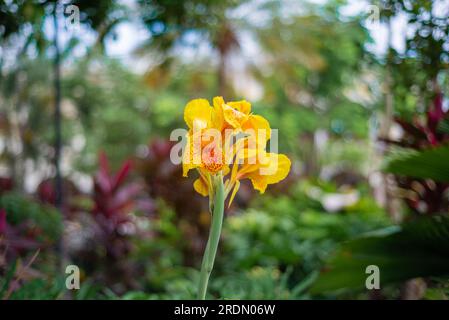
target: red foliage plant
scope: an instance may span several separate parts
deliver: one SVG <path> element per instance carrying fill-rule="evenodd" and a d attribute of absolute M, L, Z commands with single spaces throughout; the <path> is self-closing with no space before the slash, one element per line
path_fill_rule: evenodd
<path fill-rule="evenodd" d="M 15 226 L 10 225 L 6 220 L 7 214 L 6 209 L 0 208 L 0 250 L 4 255 L 5 259 L 9 261 L 24 253 L 32 249 L 38 249 L 41 244 L 33 239 L 33 237 L 27 234 L 28 229 L 26 223 Z"/>
<path fill-rule="evenodd" d="M 73 218 L 74 215 L 81 210 L 76 200 L 83 195 L 73 182 L 67 179 L 63 179 L 63 197 L 62 210 L 66 218 Z M 54 179 L 44 179 L 38 186 L 36 192 L 36 196 L 40 202 L 50 204 L 54 206 L 56 205 L 56 196 Z"/>
<path fill-rule="evenodd" d="M 416 149 L 423 149 L 440 145 L 449 141 L 449 134 L 438 130 L 443 121 L 448 120 L 448 111 L 443 109 L 443 96 L 441 92 L 438 92 L 435 96 L 424 117 L 424 121 L 417 116 L 415 116 L 411 122 L 400 118 L 395 118 L 395 122 L 399 124 L 405 134 L 400 141 L 385 140 L 385 141 L 391 143 L 404 147 Z"/>
<path fill-rule="evenodd" d="M 134 232 L 135 228 L 131 213 L 135 208 L 147 213 L 151 213 L 154 207 L 153 202 L 147 197 L 142 197 L 144 189 L 143 185 L 136 182 L 127 183 L 126 181 L 131 169 L 131 160 L 125 161 L 116 174 L 111 173 L 108 159 L 104 153 L 100 153 L 99 160 L 99 169 L 94 178 L 94 193 L 93 197 L 94 205 L 92 210 L 92 214 L 100 229 L 102 239 L 108 254 L 117 257 L 129 251 L 129 243 L 122 241 L 120 245 L 117 241 Z"/>
<path fill-rule="evenodd" d="M 123 163 L 116 173 L 111 171 L 107 157 L 104 153 L 100 153 L 98 170 L 93 178 L 94 188 L 92 196 L 92 205 L 88 215 L 93 219 L 87 219 L 87 238 L 85 243 L 73 252 L 73 260 L 83 266 L 86 272 L 118 293 L 122 293 L 128 289 L 136 289 L 140 286 L 135 282 L 136 275 L 141 273 L 139 266 L 133 259 L 128 259 L 129 255 L 134 248 L 133 239 L 137 236 L 141 238 L 145 237 L 150 238 L 151 234 L 147 231 L 139 228 L 137 223 L 138 219 L 148 219 L 154 209 L 154 205 L 151 199 L 144 193 L 145 185 L 129 179 L 133 164 L 128 160 Z M 83 215 L 79 215 L 77 219 L 82 219 Z M 82 225 L 84 220 L 79 220 Z"/>
<path fill-rule="evenodd" d="M 426 113 L 423 121 L 416 116 L 412 121 L 396 118 L 395 122 L 399 124 L 404 133 L 402 138 L 398 141 L 383 139 L 385 142 L 403 147 L 420 150 L 435 147 L 449 142 L 449 134 L 440 130 L 440 126 L 446 121 L 448 121 L 448 111 L 443 109 L 443 96 L 441 92 L 437 92 L 433 100 Z M 433 214 L 449 211 L 449 204 L 446 194 L 449 189 L 449 184 L 446 183 L 403 176 L 395 176 L 396 182 L 400 188 L 411 191 L 413 195 L 404 199 L 408 207 L 416 214 Z"/>

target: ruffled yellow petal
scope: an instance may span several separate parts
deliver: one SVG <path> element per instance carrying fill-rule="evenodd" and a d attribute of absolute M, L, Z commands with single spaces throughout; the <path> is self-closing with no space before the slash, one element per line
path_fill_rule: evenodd
<path fill-rule="evenodd" d="M 230 206 L 231 205 L 236 194 L 239 189 L 240 185 L 240 181 L 237 180 L 235 183 L 235 185 L 232 192 L 228 205 L 229 208 Z"/>
<path fill-rule="evenodd" d="M 241 129 L 243 123 L 248 119 L 248 115 L 224 103 L 223 108 L 223 113 L 225 121 L 233 128 L 237 129 L 235 128 Z"/>
<path fill-rule="evenodd" d="M 265 191 L 267 187 L 266 177 L 258 175 L 253 175 L 250 179 L 255 190 L 257 190 L 261 193 L 263 194 Z"/>
<path fill-rule="evenodd" d="M 193 185 L 196 192 L 197 192 L 203 196 L 208 196 L 209 194 L 209 190 L 208 186 L 204 180 L 200 177 L 194 181 L 194 185 Z"/>
<path fill-rule="evenodd" d="M 238 179 L 238 174 L 241 176 L 242 167 L 246 166 L 250 163 L 256 163 L 257 157 L 257 150 L 244 149 L 244 141 L 240 140 L 234 144 L 233 149 L 228 152 L 233 153 L 231 156 L 232 160 L 232 169 L 230 181 L 233 183 Z"/>
<path fill-rule="evenodd" d="M 223 106 L 225 103 L 223 98 L 221 97 L 214 97 L 213 100 L 213 104 L 212 123 L 213 127 L 221 131 L 223 129 L 224 125 L 224 121 Z"/>
<path fill-rule="evenodd" d="M 192 169 L 199 167 L 201 158 L 200 157 L 200 150 L 195 150 L 201 148 L 195 148 L 194 144 L 193 143 L 193 135 L 190 131 L 186 136 L 186 146 L 184 150 L 183 151 L 182 160 L 183 172 L 183 176 L 186 177 L 188 176 L 188 172 Z M 195 151 L 197 152 L 195 155 Z M 196 157 L 194 156 L 197 155 Z"/>
<path fill-rule="evenodd" d="M 285 155 L 283 154 L 276 154 L 270 153 L 269 156 L 273 156 L 276 157 L 277 155 L 277 165 L 274 161 L 270 161 L 269 165 L 271 170 L 275 173 L 271 175 L 267 175 L 267 182 L 268 184 L 272 184 L 277 183 L 286 178 L 290 170 L 291 166 L 291 162 L 289 158 Z"/>
<path fill-rule="evenodd" d="M 252 183 L 254 188 L 262 193 L 264 193 L 268 184 L 272 184 L 277 183 L 286 178 L 290 170 L 291 165 L 291 161 L 286 155 L 282 154 L 266 153 L 269 160 L 266 165 L 262 165 L 256 170 L 250 172 L 245 175 L 250 179 Z"/>
<path fill-rule="evenodd" d="M 207 128 L 210 124 L 211 120 L 212 108 L 209 103 L 206 99 L 194 99 L 189 102 L 186 106 L 184 112 L 184 119 L 186 123 L 190 129 L 202 129 Z"/>
<path fill-rule="evenodd" d="M 250 139 L 254 139 L 254 140 L 259 148 L 265 148 L 267 142 L 271 137 L 271 130 L 269 122 L 263 117 L 259 115 L 250 115 L 248 119 L 242 126 L 242 130 L 250 136 L 248 140 L 250 144 Z"/>
<path fill-rule="evenodd" d="M 230 102 L 226 103 L 231 107 L 245 114 L 249 115 L 251 111 L 251 104 L 245 100 L 241 100 L 241 101 Z"/>
<path fill-rule="evenodd" d="M 182 164 L 183 170 L 183 177 L 187 177 L 188 176 L 188 172 L 193 169 L 195 168 L 195 166 L 191 164 L 185 163 Z"/>
<path fill-rule="evenodd" d="M 222 169 L 223 173 L 223 176 L 225 176 L 230 172 L 230 168 L 229 165 L 224 165 Z"/>
<path fill-rule="evenodd" d="M 240 164 L 255 164 L 257 159 L 258 151 L 258 149 L 253 149 L 245 148 L 240 150 L 239 150 L 236 155 L 236 160 L 239 161 Z M 254 161 L 254 163 L 251 163 L 247 161 Z"/>

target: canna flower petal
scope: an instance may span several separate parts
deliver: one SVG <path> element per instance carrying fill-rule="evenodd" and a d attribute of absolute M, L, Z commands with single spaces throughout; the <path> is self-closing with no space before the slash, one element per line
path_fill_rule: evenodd
<path fill-rule="evenodd" d="M 194 146 L 193 138 L 193 134 L 190 130 L 189 132 L 186 136 L 186 146 L 184 150 L 184 152 L 182 156 L 183 176 L 186 177 L 188 176 L 188 172 L 192 169 L 199 167 L 201 163 L 198 161 L 202 158 L 200 158 L 200 148 Z"/>
<path fill-rule="evenodd" d="M 206 99 L 194 99 L 189 102 L 186 106 L 184 112 L 184 119 L 189 128 L 194 130 L 203 129 L 209 127 L 211 123 L 212 110 L 213 110 L 209 103 Z"/>
<path fill-rule="evenodd" d="M 205 197 L 209 195 L 209 187 L 208 185 L 202 177 L 199 178 L 195 180 L 193 185 L 196 192 L 197 192 L 203 196 Z"/>
<path fill-rule="evenodd" d="M 240 187 L 240 181 L 237 180 L 233 189 L 228 205 L 228 207 L 230 207 L 236 194 Z"/>
<path fill-rule="evenodd" d="M 236 129 L 241 129 L 242 124 L 246 122 L 249 116 L 251 109 L 251 104 L 244 100 L 232 102 L 225 103 L 223 97 L 214 97 L 213 102 L 212 127 L 222 130 L 228 127 Z"/>
<path fill-rule="evenodd" d="M 228 105 L 234 109 L 238 110 L 238 111 L 243 113 L 247 115 L 249 115 L 251 111 L 251 104 L 245 100 L 241 100 L 241 101 L 232 102 L 228 102 Z"/>
<path fill-rule="evenodd" d="M 267 164 L 261 165 L 259 169 L 251 172 L 246 175 L 251 181 L 254 188 L 264 194 L 268 184 L 273 184 L 285 179 L 289 172 L 291 167 L 291 161 L 286 155 L 282 154 L 267 153 L 268 158 L 269 160 Z"/>
<path fill-rule="evenodd" d="M 188 176 L 188 172 L 196 167 L 190 163 L 186 162 L 184 162 L 182 163 L 183 169 L 183 177 L 187 177 Z"/>
<path fill-rule="evenodd" d="M 223 106 L 225 103 L 223 98 L 221 97 L 214 97 L 213 100 L 213 107 L 212 122 L 212 126 L 220 131 L 224 129 L 225 124 L 223 110 Z"/>
<path fill-rule="evenodd" d="M 252 138 L 255 142 L 258 148 L 265 148 L 267 142 L 271 137 L 271 130 L 269 122 L 263 117 L 259 115 L 250 115 L 247 121 L 243 124 L 242 128 L 244 132 L 250 135 L 249 140 L 250 142 Z"/>
<path fill-rule="evenodd" d="M 246 114 L 238 110 L 233 108 L 227 104 L 223 104 L 223 112 L 224 118 L 227 124 L 229 124 L 232 128 L 236 129 L 240 129 L 242 126 L 242 124 L 246 122 L 249 116 Z"/>
<path fill-rule="evenodd" d="M 189 147 L 188 148 L 189 143 L 189 139 L 187 136 L 188 142 L 187 140 L 187 145 L 182 156 L 182 157 L 183 177 L 187 177 L 190 170 L 195 168 L 195 166 L 193 164 L 193 158 L 192 153 Z"/>

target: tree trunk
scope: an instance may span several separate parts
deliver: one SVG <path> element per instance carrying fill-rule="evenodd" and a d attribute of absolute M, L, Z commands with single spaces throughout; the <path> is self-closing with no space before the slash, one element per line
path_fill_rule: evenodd
<path fill-rule="evenodd" d="M 55 2 L 53 14 L 54 26 L 54 47 L 55 51 L 54 64 L 54 101 L 55 105 L 54 114 L 54 128 L 55 132 L 54 143 L 54 156 L 55 178 L 54 184 L 55 196 L 55 204 L 62 216 L 62 230 L 61 237 L 58 243 L 58 252 L 60 256 L 60 268 L 63 269 L 66 262 L 66 255 L 64 243 L 64 222 L 63 201 L 62 179 L 61 175 L 60 164 L 62 143 L 61 134 L 61 101 L 60 58 L 60 52 L 58 40 L 59 35 L 58 14 L 58 2 Z"/>
<path fill-rule="evenodd" d="M 388 139 L 391 127 L 393 123 L 394 115 L 394 100 L 392 72 L 391 67 L 392 63 L 391 59 L 392 37 L 392 23 L 391 16 L 388 20 L 388 42 L 385 76 L 385 111 L 380 128 L 379 136 L 384 139 Z M 383 196 L 385 209 L 393 220 L 398 222 L 402 218 L 398 215 L 396 202 L 389 189 L 390 189 L 392 183 L 392 179 L 389 179 L 389 174 L 382 174 L 382 187 L 381 185 Z M 380 153 L 382 159 L 385 155 L 386 151 L 385 147 L 382 147 Z"/>
<path fill-rule="evenodd" d="M 225 53 L 220 51 L 219 56 L 218 77 L 218 89 L 219 95 L 223 96 L 226 101 L 227 96 L 227 92 L 226 85 L 227 87 L 226 80 L 226 60 L 227 58 Z"/>

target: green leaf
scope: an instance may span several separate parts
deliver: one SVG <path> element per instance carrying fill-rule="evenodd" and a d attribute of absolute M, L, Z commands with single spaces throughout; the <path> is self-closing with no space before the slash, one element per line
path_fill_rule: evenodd
<path fill-rule="evenodd" d="M 437 130 L 441 133 L 449 134 L 449 119 L 443 119 L 438 125 Z"/>
<path fill-rule="evenodd" d="M 408 151 L 402 152 L 396 155 L 387 162 L 383 169 L 386 172 L 393 173 L 393 174 L 426 179 L 431 179 L 442 182 L 449 182 L 449 146 L 447 145 L 421 151 Z"/>
<path fill-rule="evenodd" d="M 430 218 L 422 218 L 398 228 L 352 240 L 344 244 L 320 275 L 311 288 L 313 294 L 334 291 L 365 288 L 365 282 L 369 274 L 366 273 L 366 268 L 371 265 L 378 266 L 380 271 L 380 286 L 403 281 L 416 277 L 439 276 L 449 275 L 449 216 L 435 216 Z"/>
<path fill-rule="evenodd" d="M 12 280 L 13 280 L 16 271 L 17 265 L 17 261 L 15 260 L 14 262 L 10 263 L 10 265 L 7 271 L 6 270 L 6 275 L 1 283 L 0 292 L 0 298 L 4 297 L 7 291 L 8 290 Z"/>
<path fill-rule="evenodd" d="M 0 208 L 6 209 L 8 223 L 15 225 L 28 221 L 32 222 L 33 226 L 40 228 L 42 232 L 37 239 L 42 241 L 49 240 L 54 241 L 59 238 L 62 228 L 62 221 L 60 212 L 50 205 L 41 204 L 26 196 L 24 196 L 18 193 L 10 192 L 0 196 Z"/>

